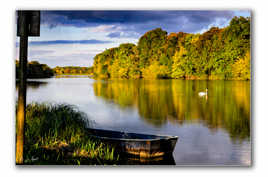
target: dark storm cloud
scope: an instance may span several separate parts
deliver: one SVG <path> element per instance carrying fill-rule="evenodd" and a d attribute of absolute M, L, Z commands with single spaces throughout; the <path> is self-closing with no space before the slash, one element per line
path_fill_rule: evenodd
<path fill-rule="evenodd" d="M 63 26 L 86 27 L 92 27 L 105 24 L 114 24 L 126 27 L 122 29 L 127 30 L 128 27 L 141 34 L 149 30 L 160 26 L 169 32 L 171 32 L 175 30 L 188 30 L 184 32 L 192 32 L 200 30 L 206 26 L 216 21 L 217 18 L 221 18 L 223 19 L 230 20 L 234 15 L 234 11 L 185 11 L 187 10 L 181 11 L 170 10 L 172 11 L 42 11 L 42 24 L 45 24 L 51 27 L 54 27 L 59 25 Z M 117 34 L 111 34 L 112 36 Z"/>
<path fill-rule="evenodd" d="M 44 11 L 42 12 L 44 16 L 45 17 L 50 15 L 54 15 L 56 17 L 54 22 L 52 18 L 50 22 L 57 24 L 66 25 L 70 25 L 69 20 L 74 21 L 73 25 L 78 27 L 85 26 L 90 26 L 93 24 L 99 24 L 120 23 L 145 23 L 149 21 L 156 20 L 160 20 L 166 18 L 167 14 L 166 12 L 158 11 Z M 86 22 L 82 24 L 79 24 L 79 20 L 80 21 Z M 65 17 L 63 18 L 59 18 L 59 16 Z"/>
<path fill-rule="evenodd" d="M 111 41 L 105 41 L 97 40 L 91 39 L 93 40 L 61 40 L 45 41 L 32 41 L 28 43 L 31 45 L 50 45 L 65 44 L 98 44 L 111 43 Z"/>
<path fill-rule="evenodd" d="M 232 11 L 42 11 L 44 17 L 51 15 L 55 15 L 56 18 L 49 21 L 56 24 L 67 25 L 71 25 L 79 27 L 84 26 L 90 26 L 89 22 L 90 23 L 96 24 L 119 23 L 144 23 L 152 21 L 159 21 L 177 18 L 182 16 L 188 18 L 192 22 L 207 22 L 212 20 L 217 17 L 221 17 L 228 18 L 232 17 L 233 13 Z M 85 22 L 79 25 L 78 21 L 82 21 Z M 65 17 L 60 19 L 60 16 Z M 54 23 L 53 20 L 57 20 Z M 70 21 L 74 21 L 73 23 Z"/>

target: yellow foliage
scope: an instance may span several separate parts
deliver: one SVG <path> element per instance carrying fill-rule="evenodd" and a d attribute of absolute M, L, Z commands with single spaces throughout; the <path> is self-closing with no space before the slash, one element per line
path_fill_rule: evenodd
<path fill-rule="evenodd" d="M 119 76 L 122 78 L 128 78 L 128 68 L 120 68 L 118 72 Z"/>
<path fill-rule="evenodd" d="M 180 78 L 184 76 L 184 72 L 185 73 L 183 68 L 181 67 L 184 65 L 183 54 L 184 56 L 187 52 L 187 50 L 183 47 L 181 47 L 179 52 L 176 52 L 174 56 L 173 57 L 172 73 L 171 76 L 174 78 Z"/>
<path fill-rule="evenodd" d="M 169 40 L 174 37 L 177 37 L 177 34 L 173 32 L 171 33 L 167 36 L 168 41 Z"/>
<path fill-rule="evenodd" d="M 120 68 L 119 65 L 118 59 L 115 59 L 115 60 L 111 66 L 110 68 L 111 72 L 110 73 L 112 78 L 118 78 L 119 77 L 118 68 Z"/>
<path fill-rule="evenodd" d="M 183 47 L 181 45 L 179 52 L 179 57 L 183 57 L 182 56 L 187 54 L 187 50 Z"/>
<path fill-rule="evenodd" d="M 198 41 L 199 39 L 199 35 L 197 35 L 193 37 L 191 41 L 191 43 L 194 43 Z"/>
<path fill-rule="evenodd" d="M 250 80 L 250 52 L 248 51 L 244 57 L 245 58 L 240 58 L 232 65 L 232 69 L 233 77 L 239 79 L 243 79 Z"/>
<path fill-rule="evenodd" d="M 164 78 L 170 75 L 170 72 L 168 67 L 164 65 L 159 65 L 159 63 L 157 62 L 152 63 L 149 67 L 148 67 L 144 69 L 142 73 L 144 78 Z"/>

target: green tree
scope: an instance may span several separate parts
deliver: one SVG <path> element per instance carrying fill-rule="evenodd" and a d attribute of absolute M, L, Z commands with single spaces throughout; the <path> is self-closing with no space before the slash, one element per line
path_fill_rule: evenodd
<path fill-rule="evenodd" d="M 119 47 L 108 49 L 101 53 L 95 56 L 94 60 L 93 69 L 94 76 L 100 78 L 151 78 L 167 78 L 204 79 L 250 79 L 250 58 L 248 54 L 250 50 L 250 18 L 238 17 L 234 17 L 231 21 L 229 26 L 223 28 L 213 27 L 202 34 L 192 34 L 181 32 L 168 34 L 160 28 L 155 29 L 147 32 L 139 39 L 137 46 L 129 43 L 120 45 Z"/>

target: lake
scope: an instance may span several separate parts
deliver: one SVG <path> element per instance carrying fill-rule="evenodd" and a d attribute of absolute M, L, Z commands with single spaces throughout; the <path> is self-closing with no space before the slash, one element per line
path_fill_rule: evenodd
<path fill-rule="evenodd" d="M 80 110 L 86 113 L 91 121 L 93 127 L 97 128 L 137 133 L 154 134 L 175 135 L 179 137 L 173 155 L 176 165 L 238 165 L 247 166 L 251 164 L 250 115 L 250 81 L 202 81 L 180 80 L 113 80 L 104 81 L 87 78 L 50 78 L 48 79 L 35 79 L 28 83 L 27 94 L 27 103 L 34 102 L 65 103 L 75 105 Z M 205 90 L 208 87 L 208 97 L 199 97 L 198 93 Z"/>

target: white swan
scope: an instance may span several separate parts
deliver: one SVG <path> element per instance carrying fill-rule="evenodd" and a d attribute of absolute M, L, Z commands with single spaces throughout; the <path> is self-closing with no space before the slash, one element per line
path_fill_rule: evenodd
<path fill-rule="evenodd" d="M 206 92 L 199 92 L 198 94 L 200 97 L 207 96 L 208 92 L 208 88 L 206 88 Z"/>

